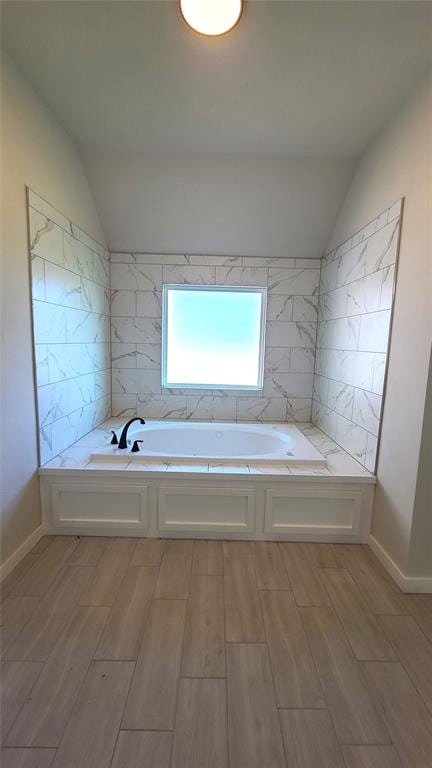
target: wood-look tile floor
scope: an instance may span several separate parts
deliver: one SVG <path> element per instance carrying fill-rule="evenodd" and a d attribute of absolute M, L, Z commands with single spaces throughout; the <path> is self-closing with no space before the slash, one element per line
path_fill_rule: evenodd
<path fill-rule="evenodd" d="M 59 537 L 44 537 L 2 584 L 2 651 L 1 662 L 2 768 L 432 768 L 432 595 L 403 595 L 367 547 L 354 545 Z"/>

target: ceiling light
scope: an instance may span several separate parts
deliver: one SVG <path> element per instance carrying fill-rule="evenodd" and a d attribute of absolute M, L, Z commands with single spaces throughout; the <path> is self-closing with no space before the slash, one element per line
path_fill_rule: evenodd
<path fill-rule="evenodd" d="M 188 25 L 194 30 L 206 36 L 215 36 L 222 35 L 230 31 L 238 22 L 242 13 L 243 7 L 243 0 L 179 0 L 181 14 Z"/>

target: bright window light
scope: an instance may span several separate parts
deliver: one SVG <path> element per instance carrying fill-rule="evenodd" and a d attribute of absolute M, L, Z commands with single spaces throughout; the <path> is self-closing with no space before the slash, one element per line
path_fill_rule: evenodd
<path fill-rule="evenodd" d="M 229 388 L 262 390 L 266 299 L 266 289 L 250 287 L 163 285 L 162 370 L 162 386 L 170 388 Z"/>

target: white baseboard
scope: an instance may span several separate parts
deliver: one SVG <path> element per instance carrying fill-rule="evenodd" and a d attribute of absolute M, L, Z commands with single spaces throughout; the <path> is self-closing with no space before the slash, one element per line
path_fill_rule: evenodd
<path fill-rule="evenodd" d="M 0 582 L 6 578 L 9 574 L 38 542 L 45 533 L 44 525 L 40 525 L 24 542 L 0 567 Z"/>
<path fill-rule="evenodd" d="M 371 533 L 369 536 L 369 545 L 384 567 L 404 593 L 432 593 L 432 576 L 417 577 L 405 575 L 382 546 Z"/>

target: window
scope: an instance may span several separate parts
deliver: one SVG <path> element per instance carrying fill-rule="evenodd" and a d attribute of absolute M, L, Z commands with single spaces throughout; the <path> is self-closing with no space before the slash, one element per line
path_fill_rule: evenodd
<path fill-rule="evenodd" d="M 259 390 L 263 385 L 263 367 L 266 297 L 266 288 L 243 287 L 173 285 L 163 285 L 162 371 L 162 386 L 172 388 L 178 387 L 242 389 Z"/>

